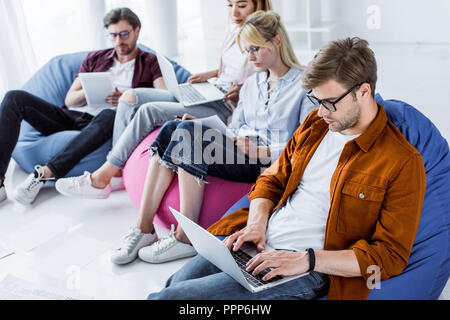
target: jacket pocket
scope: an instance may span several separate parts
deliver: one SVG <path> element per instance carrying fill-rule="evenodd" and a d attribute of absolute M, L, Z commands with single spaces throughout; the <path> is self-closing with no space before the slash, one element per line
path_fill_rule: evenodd
<path fill-rule="evenodd" d="M 337 224 L 337 232 L 363 237 L 364 239 L 369 237 L 373 232 L 377 222 L 381 207 L 385 194 L 385 190 L 381 188 L 357 183 L 350 181 L 346 181 L 342 189 L 339 207 L 339 212 Z"/>

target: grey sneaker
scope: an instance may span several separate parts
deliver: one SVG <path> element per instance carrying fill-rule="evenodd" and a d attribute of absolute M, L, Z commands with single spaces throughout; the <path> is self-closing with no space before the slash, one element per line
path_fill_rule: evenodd
<path fill-rule="evenodd" d="M 46 181 L 50 181 L 55 179 L 45 179 L 42 170 L 42 166 L 35 166 L 36 175 L 35 173 L 30 174 L 26 180 L 20 185 L 16 189 L 14 195 L 14 199 L 18 202 L 24 205 L 28 205 L 34 202 L 38 194 L 44 185 Z"/>
<path fill-rule="evenodd" d="M 0 190 L 0 203 L 6 200 L 7 199 L 7 195 L 5 186 L 3 185 L 1 185 Z"/>
<path fill-rule="evenodd" d="M 175 238 L 174 230 L 174 226 L 172 224 L 172 229 L 170 235 L 167 237 L 162 239 L 150 246 L 142 248 L 139 252 L 139 258 L 144 261 L 150 263 L 158 264 L 185 258 L 191 257 L 197 255 L 196 250 L 190 245 L 183 243 L 179 241 Z"/>
<path fill-rule="evenodd" d="M 157 241 L 157 235 L 155 231 L 153 234 L 146 234 L 142 233 L 140 229 L 136 228 L 132 228 L 129 233 L 129 234 L 125 236 L 122 242 L 119 247 L 114 250 L 111 256 L 111 261 L 115 264 L 122 265 L 127 264 L 135 260 L 138 255 L 138 251 L 142 248 L 150 245 Z"/>

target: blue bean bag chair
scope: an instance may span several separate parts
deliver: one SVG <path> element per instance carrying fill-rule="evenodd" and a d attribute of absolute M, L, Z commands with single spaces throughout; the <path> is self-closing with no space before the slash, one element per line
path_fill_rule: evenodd
<path fill-rule="evenodd" d="M 372 300 L 435 300 L 439 298 L 449 278 L 450 272 L 450 255 L 449 251 L 450 239 L 449 223 L 450 219 L 450 155 L 448 143 L 441 135 L 439 131 L 432 122 L 416 109 L 404 102 L 396 100 L 385 100 L 378 94 L 375 99 L 386 109 L 389 120 L 393 122 L 411 144 L 415 146 L 423 157 L 427 179 L 427 185 L 420 223 L 408 265 L 401 275 L 382 281 L 379 289 L 373 289 L 367 299 Z M 228 211 L 225 216 L 238 210 L 249 206 L 248 196 L 245 196 Z"/>
<path fill-rule="evenodd" d="M 87 56 L 89 52 L 79 52 L 81 53 L 68 54 L 59 56 L 52 59 L 43 67 L 26 83 L 22 89 L 43 99 L 55 105 L 60 106 L 64 105 L 64 101 L 67 93 L 71 86 L 80 68 L 83 61 Z M 56 155 L 73 139 L 80 133 L 77 131 L 64 131 L 48 136 L 44 136 L 23 120 L 18 142 L 12 156 L 17 163 L 27 172 L 34 172 L 34 166 L 38 164 L 41 165 L 45 164 Z M 92 172 L 99 168 L 106 160 L 106 156 L 112 147 L 112 142 L 110 140 L 101 147 L 87 156 L 66 175 L 70 177 L 82 175 L 84 171 L 88 171 Z M 173 61 L 172 62 L 179 82 L 184 84 L 191 75 L 188 71 Z M 154 51 L 144 46 L 140 45 L 140 49 L 154 53 Z"/>

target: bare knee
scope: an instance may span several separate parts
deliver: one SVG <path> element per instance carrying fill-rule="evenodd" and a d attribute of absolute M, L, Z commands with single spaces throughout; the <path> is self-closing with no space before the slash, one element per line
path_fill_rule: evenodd
<path fill-rule="evenodd" d="M 134 90 L 128 90 L 122 95 L 121 99 L 126 102 L 128 103 L 135 104 L 137 101 L 136 96 Z"/>

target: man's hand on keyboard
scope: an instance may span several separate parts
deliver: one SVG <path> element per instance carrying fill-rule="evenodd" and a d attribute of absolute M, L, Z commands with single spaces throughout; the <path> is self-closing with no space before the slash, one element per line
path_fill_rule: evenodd
<path fill-rule="evenodd" d="M 253 242 L 256 246 L 258 251 L 261 252 L 265 249 L 266 235 L 265 229 L 262 229 L 255 225 L 248 225 L 248 226 L 232 235 L 228 237 L 224 240 L 224 244 L 229 248 L 227 249 L 237 252 L 245 242 Z"/>
<path fill-rule="evenodd" d="M 291 276 L 305 274 L 309 268 L 309 260 L 307 252 L 298 252 L 276 251 L 271 251 L 269 252 L 263 252 L 255 256 L 248 262 L 246 271 L 256 276 L 265 270 L 270 269 L 272 270 L 264 276 L 262 281 L 268 281 L 277 276 Z"/>

